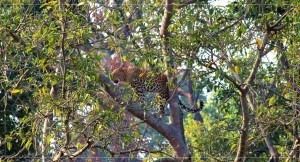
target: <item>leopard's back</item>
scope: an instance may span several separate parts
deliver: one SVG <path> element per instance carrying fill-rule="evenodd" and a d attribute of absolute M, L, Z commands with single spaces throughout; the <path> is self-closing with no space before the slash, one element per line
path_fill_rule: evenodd
<path fill-rule="evenodd" d="M 152 92 L 157 93 L 164 99 L 167 100 L 169 99 L 169 89 L 167 84 L 168 80 L 165 74 L 156 74 L 153 75 L 146 72 L 143 72 L 146 74 L 141 73 L 137 75 L 134 76 L 136 77 L 132 79 L 130 85 L 134 88 L 140 93 Z"/>
<path fill-rule="evenodd" d="M 161 73 L 157 74 L 149 72 L 149 71 L 134 67 L 123 66 L 114 70 L 112 73 L 112 78 L 115 83 L 122 82 L 126 82 L 130 84 L 132 88 L 134 88 L 135 91 L 139 98 L 143 99 L 145 96 L 146 92 L 151 92 L 158 93 L 160 97 L 164 100 L 162 104 L 160 104 L 160 113 L 163 114 L 164 112 L 164 107 L 168 101 L 170 97 L 169 92 L 168 81 L 167 76 Z M 196 112 L 200 111 L 203 106 L 203 102 L 199 109 L 197 108 L 192 108 L 186 107 L 179 99 L 179 104 L 181 108 L 189 112 Z"/>

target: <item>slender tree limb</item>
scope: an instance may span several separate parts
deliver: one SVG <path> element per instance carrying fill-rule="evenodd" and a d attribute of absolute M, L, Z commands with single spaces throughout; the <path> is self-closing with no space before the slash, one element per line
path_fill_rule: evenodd
<path fill-rule="evenodd" d="M 45 162 L 46 160 L 45 156 L 47 147 L 46 139 L 47 139 L 48 132 L 48 128 L 50 120 L 49 111 L 47 111 L 45 116 L 43 120 L 44 120 L 42 130 L 41 148 L 42 160 L 42 162 Z"/>
<path fill-rule="evenodd" d="M 250 74 L 246 80 L 245 84 L 250 85 L 252 84 L 255 78 L 255 76 L 258 70 L 262 57 L 269 53 L 272 49 L 271 47 L 267 49 L 265 49 L 266 45 L 267 45 L 272 34 L 272 32 L 287 15 L 289 12 L 293 10 L 293 8 L 292 8 L 286 12 L 281 18 L 269 27 L 268 26 L 267 30 L 264 35 L 262 42 L 262 44 L 258 45 L 258 53 L 256 59 L 252 68 Z M 281 27 L 280 29 L 282 29 Z"/>
<path fill-rule="evenodd" d="M 271 30 L 276 30 L 274 31 L 280 30 L 285 26 L 281 26 L 279 25 L 288 14 L 290 12 L 294 10 L 296 8 L 293 7 L 291 8 L 284 13 L 277 21 L 269 26 L 270 31 Z"/>
<path fill-rule="evenodd" d="M 61 73 L 63 78 L 62 81 L 62 97 L 65 98 L 65 94 L 66 70 L 66 59 L 65 42 L 67 36 L 66 33 L 66 22 L 64 14 L 65 11 L 64 10 L 65 0 L 59 0 L 59 9 L 61 13 L 60 23 L 61 31 L 61 40 L 60 44 L 61 60 L 60 64 L 61 68 Z"/>
<path fill-rule="evenodd" d="M 244 19 L 248 12 L 248 9 L 246 12 L 235 21 L 227 26 L 224 27 L 217 31 L 213 33 L 212 33 L 210 37 L 214 37 L 223 32 L 233 27 L 238 24 L 243 20 L 244 20 Z"/>
<path fill-rule="evenodd" d="M 287 159 L 286 158 L 286 162 L 290 162 L 291 160 L 291 158 L 292 160 L 295 153 L 298 149 L 300 146 L 300 139 L 299 138 L 295 140 L 292 148 L 288 155 L 289 155 Z"/>
<path fill-rule="evenodd" d="M 4 31 L 5 31 L 12 37 L 15 42 L 19 42 L 22 46 L 26 46 L 26 44 L 24 40 L 18 35 L 9 29 L 7 28 L 5 28 Z"/>
<path fill-rule="evenodd" d="M 264 35 L 262 42 L 262 44 L 258 44 L 257 47 L 258 51 L 257 49 L 257 55 L 254 63 L 251 69 L 251 71 L 245 82 L 245 85 L 252 85 L 259 68 L 260 62 L 261 64 L 262 57 L 266 55 L 270 50 L 266 50 L 265 52 L 265 48 L 268 42 L 269 42 L 270 34 L 269 32 L 266 32 Z"/>
<path fill-rule="evenodd" d="M 260 63 L 261 63 L 262 55 L 258 54 L 256 57 L 253 67 L 251 69 L 250 75 L 248 77 L 245 82 L 246 85 L 252 85 L 258 70 Z"/>
<path fill-rule="evenodd" d="M 262 134 L 264 138 L 265 143 L 268 149 L 271 156 L 270 157 L 273 161 L 274 162 L 279 162 L 279 154 L 277 150 L 274 146 L 271 139 L 269 134 L 265 130 L 262 125 L 258 120 L 259 119 L 255 119 L 255 121 L 258 125 L 258 127 Z M 247 95 L 247 100 L 249 104 L 249 105 L 252 110 L 253 111 L 257 110 L 257 106 L 256 101 L 253 96 L 253 92 L 252 94 L 250 90 L 249 93 Z"/>
<path fill-rule="evenodd" d="M 17 82 L 14 86 L 16 89 L 18 87 L 20 83 L 24 78 L 29 71 L 29 69 L 26 69 L 25 71 L 21 76 Z"/>
<path fill-rule="evenodd" d="M 87 142 L 83 147 L 72 154 L 71 153 L 70 158 L 73 158 L 78 156 L 84 152 L 86 150 L 91 147 L 94 142 L 92 139 L 88 139 Z"/>
<path fill-rule="evenodd" d="M 237 81 L 232 77 L 228 75 L 220 69 L 212 67 L 212 66 L 207 67 L 215 71 L 219 71 L 223 77 L 224 77 L 234 85 L 237 89 L 241 91 L 242 89 L 241 85 L 243 85 Z"/>
<path fill-rule="evenodd" d="M 93 145 L 90 147 L 95 148 L 97 148 L 107 151 L 112 155 L 116 155 L 125 154 L 136 152 L 144 152 L 156 154 L 156 153 L 160 153 L 165 155 L 169 157 L 171 157 L 173 156 L 169 154 L 165 152 L 164 152 L 161 150 L 148 150 L 144 148 L 139 148 L 137 147 L 129 150 L 116 152 L 106 147 L 104 147 L 100 145 Z"/>
<path fill-rule="evenodd" d="M 248 106 L 249 104 L 247 101 L 247 96 L 249 92 L 249 86 L 251 86 L 252 85 L 254 80 L 263 56 L 265 45 L 266 45 L 268 41 L 269 35 L 267 32 L 264 37 L 263 42 L 261 46 L 258 45 L 258 51 L 255 62 L 248 77 L 243 85 L 240 90 L 240 98 L 242 113 L 242 123 L 238 148 L 236 156 L 234 162 L 241 162 L 245 161 L 246 157 L 248 136 L 249 126 L 249 110 Z"/>
<path fill-rule="evenodd" d="M 68 147 L 68 146 L 70 143 L 71 139 L 71 135 L 70 133 L 71 133 L 69 124 L 70 122 L 70 118 L 71 112 L 70 110 L 66 110 L 68 111 L 66 115 L 66 119 L 64 120 L 65 132 L 64 130 L 65 136 L 65 141 L 64 146 L 67 147 Z"/>
<path fill-rule="evenodd" d="M 52 159 L 52 161 L 57 162 L 55 161 L 60 161 L 62 157 L 70 158 L 71 159 L 76 157 L 80 155 L 89 148 L 91 147 L 94 142 L 92 139 L 88 138 L 88 140 L 87 140 L 85 145 L 81 148 L 75 152 L 71 154 L 69 152 L 67 148 L 65 147 L 61 148 L 59 152 L 58 150 L 58 153 L 55 155 L 54 156 Z"/>
<path fill-rule="evenodd" d="M 26 150 L 26 147 L 25 146 L 21 148 L 16 154 L 9 156 L 0 156 L 0 162 L 2 160 L 6 161 L 13 160 L 16 158 Z"/>

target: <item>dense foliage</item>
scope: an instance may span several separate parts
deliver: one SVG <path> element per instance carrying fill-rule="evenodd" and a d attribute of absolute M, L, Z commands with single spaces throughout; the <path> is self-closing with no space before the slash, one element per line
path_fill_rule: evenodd
<path fill-rule="evenodd" d="M 167 160 L 200 161 L 300 161 L 299 111 L 300 107 L 300 2 L 296 0 L 238 0 L 229 2 L 226 7 L 204 0 L 167 0 L 163 1 L 121 0 L 98 1 L 86 0 L 1 0 L 0 5 L 0 127 L 0 160 L 21 161 L 42 161 L 83 158 L 91 160 L 103 158 L 114 158 L 115 161 Z M 139 102 L 138 97 L 129 85 L 115 85 L 110 80 L 111 72 L 125 62 L 136 67 L 156 73 L 164 73 L 168 76 L 171 99 L 162 118 L 157 116 L 160 100 L 156 95 L 148 94 L 145 102 Z M 191 107 L 200 107 L 201 100 L 206 103 L 200 113 L 190 114 L 178 108 L 178 100 Z"/>

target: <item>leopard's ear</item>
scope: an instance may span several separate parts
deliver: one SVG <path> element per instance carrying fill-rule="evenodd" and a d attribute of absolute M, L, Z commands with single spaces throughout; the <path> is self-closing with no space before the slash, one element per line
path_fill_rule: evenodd
<path fill-rule="evenodd" d="M 132 63 L 128 61 L 124 61 L 122 65 L 122 67 L 127 69 L 131 69 L 135 67 Z"/>
<path fill-rule="evenodd" d="M 111 72 L 115 70 L 116 69 L 120 68 L 122 65 L 121 59 L 119 54 L 114 54 L 112 55 L 107 57 L 103 59 L 103 63 L 105 68 L 109 71 Z"/>

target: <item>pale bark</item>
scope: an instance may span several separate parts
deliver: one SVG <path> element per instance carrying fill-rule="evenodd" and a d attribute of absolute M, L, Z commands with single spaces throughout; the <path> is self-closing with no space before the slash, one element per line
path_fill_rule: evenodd
<path fill-rule="evenodd" d="M 46 161 L 45 154 L 47 153 L 46 150 L 47 145 L 46 142 L 47 134 L 49 133 L 47 133 L 49 122 L 49 118 L 47 115 L 44 119 L 44 121 L 42 131 L 42 137 L 41 146 L 42 162 L 45 162 Z"/>
<path fill-rule="evenodd" d="M 248 143 L 247 145 L 249 127 L 249 110 L 247 102 L 246 95 L 248 90 L 244 90 L 246 91 L 242 91 L 240 95 L 240 100 L 242 115 L 242 125 L 240 131 L 240 136 L 237 153 L 236 157 L 234 161 L 237 162 L 241 162 L 245 161 L 246 157 L 247 147 Z"/>
<path fill-rule="evenodd" d="M 177 160 L 188 161 L 190 161 L 191 156 L 185 141 L 185 137 L 182 133 L 183 126 L 182 121 L 182 116 L 175 99 L 174 98 L 170 101 L 171 117 L 171 122 L 170 124 L 166 124 L 163 120 L 154 115 L 150 113 L 145 112 L 142 107 L 138 104 L 133 102 L 131 102 L 126 105 L 122 105 L 122 94 L 112 88 L 113 84 L 106 76 L 102 75 L 100 77 L 100 81 L 106 85 L 106 90 L 115 101 L 121 106 L 121 105 L 126 107 L 126 110 L 136 117 L 143 121 L 157 131 L 168 140 L 175 152 L 175 156 Z"/>

